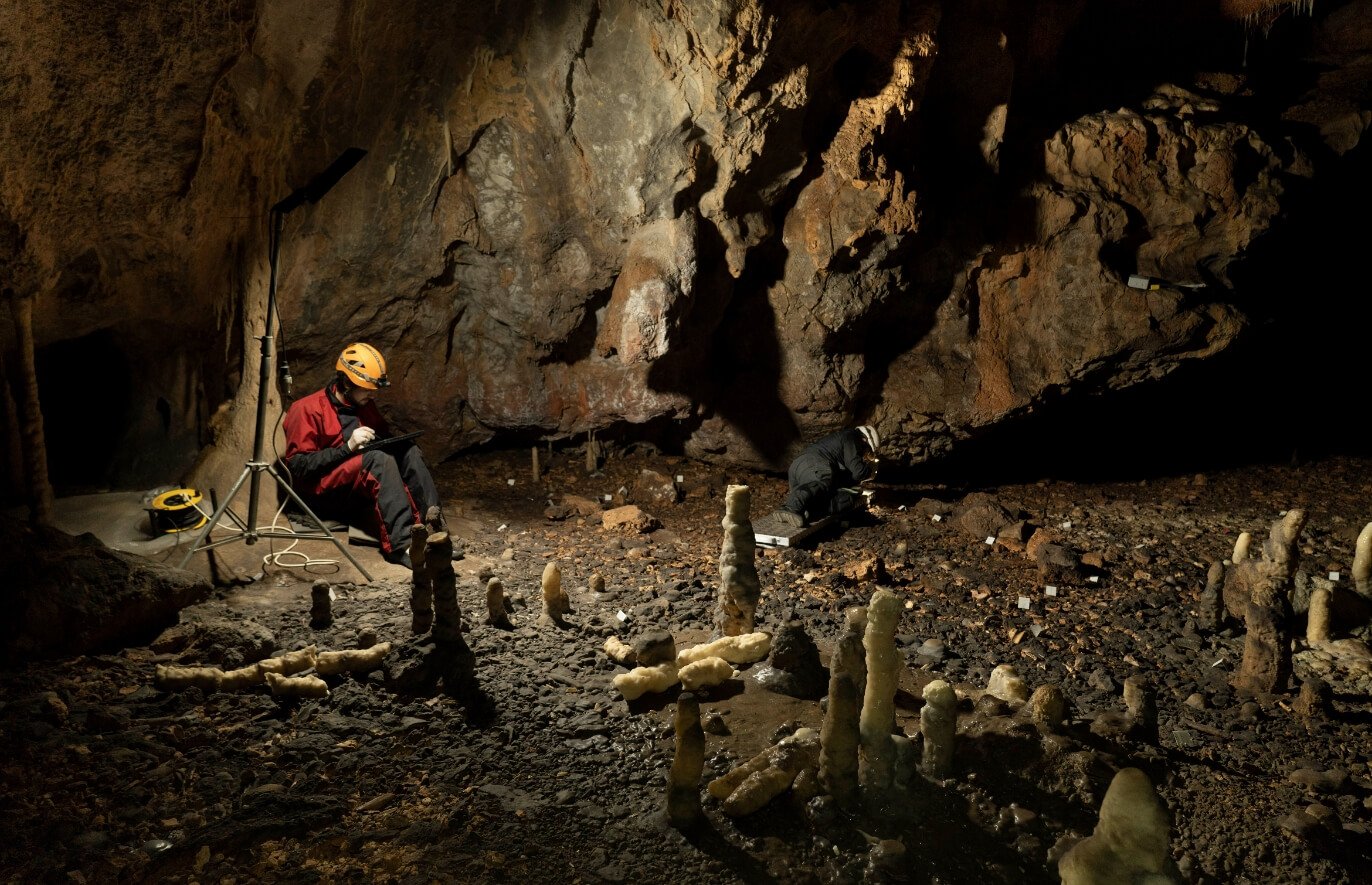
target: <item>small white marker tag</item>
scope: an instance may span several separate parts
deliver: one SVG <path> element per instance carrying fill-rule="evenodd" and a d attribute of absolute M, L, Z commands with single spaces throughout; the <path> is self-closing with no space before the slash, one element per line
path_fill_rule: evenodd
<path fill-rule="evenodd" d="M 621 622 L 626 622 L 629 616 L 622 610 L 618 610 L 616 616 L 616 618 Z"/>
<path fill-rule="evenodd" d="M 939 514 L 933 514 L 930 519 L 934 522 L 941 522 L 943 517 Z"/>
<path fill-rule="evenodd" d="M 1331 571 L 1329 574 L 1329 580 L 1336 582 L 1340 580 L 1340 572 L 1336 571 Z"/>
<path fill-rule="evenodd" d="M 497 529 L 497 531 L 503 531 L 507 529 L 507 524 L 501 524 Z"/>
<path fill-rule="evenodd" d="M 989 545 L 993 545 L 996 540 L 994 536 L 988 536 L 985 540 L 985 544 Z"/>
<path fill-rule="evenodd" d="M 684 483 L 684 475 L 676 475 L 674 480 L 678 483 Z"/>
<path fill-rule="evenodd" d="M 1060 528 L 1066 530 L 1071 530 L 1073 523 L 1069 520 L 1060 523 Z"/>
<path fill-rule="evenodd" d="M 907 510 L 907 506 L 905 505 L 899 505 L 897 509 L 899 510 L 897 511 L 903 512 Z"/>
<path fill-rule="evenodd" d="M 1221 664 L 1226 660 L 1224 658 L 1220 658 L 1215 661 L 1211 666 L 1212 668 L 1217 667 Z"/>
<path fill-rule="evenodd" d="M 603 501 L 607 503 L 613 501 L 613 495 L 607 494 L 602 496 Z"/>
<path fill-rule="evenodd" d="M 1028 610 L 1030 607 L 1031 601 L 1028 597 L 1020 596 L 1017 601 L 1018 608 L 1022 610 Z"/>
<path fill-rule="evenodd" d="M 334 591 L 333 587 L 329 587 L 329 600 L 334 601 L 338 598 Z"/>
<path fill-rule="evenodd" d="M 1088 581 L 1092 583 L 1099 583 L 1099 576 L 1093 575 L 1087 578 Z"/>
<path fill-rule="evenodd" d="M 1050 597 L 1057 597 L 1057 590 L 1056 586 L 1048 585 L 1044 587 L 1044 595 Z"/>
<path fill-rule="evenodd" d="M 506 480 L 508 486 L 513 486 L 516 484 L 516 480 L 512 478 L 510 478 Z"/>

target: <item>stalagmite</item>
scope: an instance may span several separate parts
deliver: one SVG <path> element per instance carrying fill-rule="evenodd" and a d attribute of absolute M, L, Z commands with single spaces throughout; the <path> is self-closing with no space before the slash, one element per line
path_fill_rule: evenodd
<path fill-rule="evenodd" d="M 1066 716 L 1066 699 L 1059 685 L 1045 684 L 1036 688 L 1021 713 L 1032 722 L 1050 731 L 1056 730 L 1063 722 Z"/>
<path fill-rule="evenodd" d="M 1231 562 L 1236 565 L 1247 560 L 1252 537 L 1250 532 L 1242 532 L 1236 540 L 1234 549 L 1231 555 Z"/>
<path fill-rule="evenodd" d="M 821 732 L 821 745 L 819 761 L 819 779 L 824 788 L 843 809 L 855 807 L 858 796 L 858 774 L 859 716 L 862 693 L 866 683 L 863 638 L 867 620 L 865 607 L 853 607 L 846 612 L 844 632 L 836 643 L 830 662 L 830 676 L 827 708 Z"/>
<path fill-rule="evenodd" d="M 265 677 L 273 695 L 278 697 L 293 698 L 320 698 L 329 696 L 328 684 L 316 676 L 283 676 L 276 673 L 268 672 Z"/>
<path fill-rule="evenodd" d="M 1240 692 L 1251 695 L 1284 691 L 1291 672 L 1290 631 L 1287 615 L 1281 604 L 1285 601 L 1270 592 L 1255 592 L 1247 607 L 1245 622 L 1246 632 L 1242 662 L 1231 682 Z"/>
<path fill-rule="evenodd" d="M 1362 529 L 1357 538 L 1355 548 L 1355 555 L 1351 570 L 1351 574 L 1356 592 L 1360 595 L 1372 599 L 1372 521 Z"/>
<path fill-rule="evenodd" d="M 310 627 L 314 629 L 321 629 L 330 626 L 333 620 L 331 604 L 332 598 L 330 585 L 326 581 L 318 580 L 313 583 L 311 590 L 311 610 Z"/>
<path fill-rule="evenodd" d="M 687 829 L 698 823 L 702 817 L 699 790 L 704 761 L 705 740 L 700 718 L 699 703 L 695 695 L 688 691 L 680 695 L 677 701 L 674 719 L 676 747 L 670 771 L 667 798 L 667 813 L 670 824 L 679 829 Z"/>
<path fill-rule="evenodd" d="M 506 610 L 506 602 L 502 583 L 497 578 L 491 577 L 486 585 L 487 624 L 504 629 L 511 629 L 512 625 Z"/>
<path fill-rule="evenodd" d="M 1027 686 L 1020 678 L 1011 664 L 1001 664 L 994 668 L 989 678 L 987 693 L 1008 703 L 1017 704 L 1022 704 L 1029 699 L 1029 691 Z"/>
<path fill-rule="evenodd" d="M 1159 740 L 1158 712 L 1153 691 L 1147 680 L 1143 676 L 1135 675 L 1127 678 L 1123 685 L 1123 694 L 1127 715 L 1131 721 L 1130 732 L 1134 737 L 1156 745 Z"/>
<path fill-rule="evenodd" d="M 542 474 L 540 463 L 538 446 L 531 447 L 531 477 L 534 484 L 538 484 L 541 480 Z"/>
<path fill-rule="evenodd" d="M 735 636 L 754 632 L 755 614 L 761 591 L 755 564 L 755 537 L 750 520 L 750 491 L 747 485 L 729 485 L 726 492 L 726 511 L 722 523 L 724 535 L 719 562 L 721 575 L 715 627 L 725 636 Z"/>
<path fill-rule="evenodd" d="M 539 621 L 542 624 L 563 625 L 563 619 L 571 610 L 569 598 L 561 586 L 561 571 L 556 562 L 550 561 L 545 567 L 541 579 L 543 611 Z"/>
<path fill-rule="evenodd" d="M 257 665 L 264 674 L 273 673 L 280 675 L 289 675 L 312 668 L 315 664 L 317 653 L 316 646 L 310 645 L 305 648 L 278 656 L 261 660 Z"/>
<path fill-rule="evenodd" d="M 923 695 L 926 702 L 920 713 L 920 725 L 924 740 L 922 769 L 928 776 L 940 779 L 948 777 L 951 773 L 956 729 L 956 693 L 945 680 L 935 680 L 924 686 Z"/>
<path fill-rule="evenodd" d="M 819 736 L 813 729 L 802 728 L 729 773 L 710 782 L 707 787 L 712 796 L 721 800 L 724 813 L 735 818 L 753 813 L 786 790 L 803 770 L 815 766 L 818 760 Z"/>
<path fill-rule="evenodd" d="M 732 666 L 720 657 L 709 657 L 689 664 L 679 670 L 678 677 L 683 687 L 690 692 L 701 688 L 711 687 L 721 684 L 737 675 Z"/>
<path fill-rule="evenodd" d="M 901 661 L 896 649 L 894 638 L 901 608 L 899 599 L 891 592 L 883 588 L 874 593 L 868 607 L 868 622 L 864 638 L 866 657 L 866 689 L 859 720 L 860 747 L 859 776 L 864 802 L 874 809 L 886 805 L 893 784 L 894 766 L 894 749 L 891 739 L 894 723 L 894 701 Z"/>
<path fill-rule="evenodd" d="M 462 642 L 460 615 L 456 592 L 456 576 L 451 562 L 452 544 L 450 535 L 446 532 L 430 534 L 426 541 L 424 559 L 424 571 L 433 593 L 434 621 L 432 635 L 434 640 L 441 642 Z"/>
<path fill-rule="evenodd" d="M 637 663 L 637 655 L 632 645 L 612 636 L 606 639 L 604 650 L 610 658 L 619 664 L 632 667 Z"/>
<path fill-rule="evenodd" d="M 677 653 L 676 662 L 679 667 L 709 657 L 719 657 L 734 664 L 743 664 L 756 662 L 766 657 L 770 650 L 770 635 L 764 632 L 757 632 L 739 635 L 726 636 L 711 642 L 686 648 Z"/>
<path fill-rule="evenodd" d="M 233 670 L 224 672 L 219 687 L 221 691 L 235 691 L 265 683 L 264 673 L 258 665 L 255 663 L 250 665 Z"/>
<path fill-rule="evenodd" d="M 224 674 L 220 669 L 211 667 L 184 667 L 156 665 L 155 684 L 163 690 L 177 691 L 192 687 L 196 687 L 207 693 L 215 692 L 220 689 Z"/>
<path fill-rule="evenodd" d="M 1217 630 L 1224 620 L 1224 607 L 1221 589 L 1224 579 L 1224 563 L 1215 560 L 1209 567 L 1206 584 L 1198 599 L 1198 625 L 1202 630 L 1209 631 Z"/>
<path fill-rule="evenodd" d="M 634 700 L 645 694 L 665 691 L 678 682 L 678 667 L 673 661 L 650 667 L 638 667 L 627 673 L 616 675 L 612 680 L 614 687 L 620 691 L 625 700 Z"/>
<path fill-rule="evenodd" d="M 325 676 L 348 672 L 369 672 L 380 667 L 384 658 L 392 648 L 391 642 L 381 642 L 367 649 L 360 649 L 322 652 L 317 655 L 315 668 L 318 673 Z"/>
<path fill-rule="evenodd" d="M 1306 642 L 1312 645 L 1329 641 L 1331 632 L 1331 614 L 1330 609 L 1331 593 L 1329 589 L 1321 587 L 1311 593 L 1307 615 Z"/>
<path fill-rule="evenodd" d="M 410 606 L 412 614 L 412 634 L 421 635 L 432 629 L 434 617 L 433 606 L 433 582 L 430 572 L 426 566 L 427 543 L 429 536 L 428 528 L 422 523 L 413 526 L 410 542 L 410 554 L 412 566 L 412 583 L 410 599 Z"/>
<path fill-rule="evenodd" d="M 1236 566 L 1227 577 L 1223 591 L 1226 609 L 1231 616 L 1243 616 L 1246 628 L 1243 662 L 1231 682 L 1240 691 L 1247 694 L 1269 693 L 1284 690 L 1291 671 L 1290 648 L 1291 613 L 1289 599 L 1300 550 L 1298 540 L 1306 518 L 1305 510 L 1293 508 L 1272 525 L 1269 539 L 1264 543 L 1261 560 L 1250 560 Z"/>
<path fill-rule="evenodd" d="M 1140 883 L 1144 885 L 1163 885 L 1181 880 L 1169 853 L 1170 820 L 1166 809 L 1145 774 L 1137 768 L 1125 768 L 1115 775 L 1101 804 L 1100 819 L 1092 835 L 1073 846 L 1060 860 L 1058 870 L 1063 885 L 1115 885 L 1119 883 Z"/>
<path fill-rule="evenodd" d="M 684 666 L 677 659 L 677 650 L 674 637 L 668 630 L 655 629 L 645 631 L 636 636 L 632 643 L 637 664 L 641 666 L 652 666 L 669 662 L 677 662 L 678 666 Z"/>

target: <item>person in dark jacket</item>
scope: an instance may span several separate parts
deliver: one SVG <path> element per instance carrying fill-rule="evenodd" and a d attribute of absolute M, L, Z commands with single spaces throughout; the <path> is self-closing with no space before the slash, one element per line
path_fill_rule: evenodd
<path fill-rule="evenodd" d="M 424 517 L 442 522 L 439 493 L 420 449 L 412 440 L 381 449 L 366 450 L 368 444 L 393 434 L 374 402 L 377 392 L 389 386 L 384 359 L 376 349 L 362 342 L 348 345 L 337 360 L 335 378 L 321 390 L 292 403 L 283 420 L 287 449 L 283 458 L 294 488 L 319 516 L 345 520 L 377 535 L 385 559 L 411 568 L 408 549 L 412 526 Z"/>
<path fill-rule="evenodd" d="M 854 488 L 875 474 L 875 455 L 880 442 L 876 429 L 868 424 L 857 428 L 833 432 L 807 447 L 789 466 L 788 475 L 789 490 L 782 507 L 773 514 L 776 520 L 791 528 L 799 528 L 830 515 L 846 512 L 865 504 L 865 496 Z"/>

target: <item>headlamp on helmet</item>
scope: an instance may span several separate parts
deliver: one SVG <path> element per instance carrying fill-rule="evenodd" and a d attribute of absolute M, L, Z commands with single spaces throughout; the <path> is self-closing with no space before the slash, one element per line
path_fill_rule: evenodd
<path fill-rule="evenodd" d="M 357 387 L 370 390 L 375 390 L 389 386 L 384 357 L 371 345 L 359 342 L 351 344 L 344 348 L 337 361 L 336 368 L 352 384 Z"/>

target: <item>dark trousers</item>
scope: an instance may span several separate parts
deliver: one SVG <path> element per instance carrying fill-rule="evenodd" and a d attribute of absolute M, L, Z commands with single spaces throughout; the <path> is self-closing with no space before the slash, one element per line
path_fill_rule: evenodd
<path fill-rule="evenodd" d="M 861 497 L 838 487 L 840 481 L 826 462 L 819 458 L 809 458 L 803 454 L 793 462 L 788 471 L 789 492 L 782 505 L 784 509 L 802 516 L 810 523 L 830 515 L 841 513 L 854 508 Z"/>
<path fill-rule="evenodd" d="M 318 485 L 320 491 L 302 496 L 321 517 L 340 519 L 372 531 L 377 535 L 384 553 L 406 549 L 408 545 L 412 526 L 420 521 L 430 506 L 440 503 L 435 482 L 419 447 L 412 443 L 395 451 L 373 450 L 350 458 L 329 473 Z"/>

